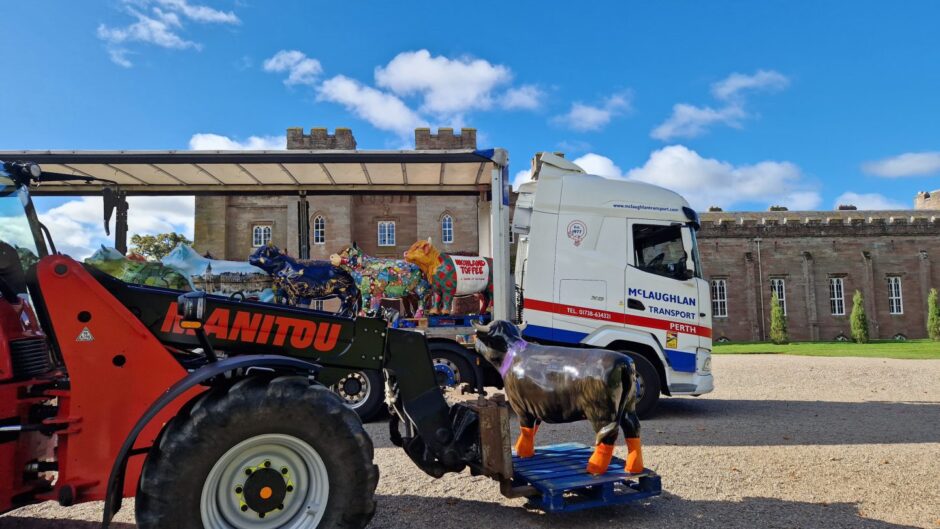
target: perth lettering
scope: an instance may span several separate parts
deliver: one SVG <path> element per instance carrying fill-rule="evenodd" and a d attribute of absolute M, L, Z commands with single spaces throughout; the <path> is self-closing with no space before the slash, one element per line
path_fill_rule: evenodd
<path fill-rule="evenodd" d="M 312 348 L 319 352 L 330 352 L 336 347 L 341 329 L 340 324 L 325 322 L 317 323 L 297 318 L 239 311 L 233 311 L 223 308 L 215 308 L 205 321 L 205 334 L 224 340 L 263 345 L 283 346 L 287 344 L 291 347 L 299 350 Z M 169 304 L 160 332 L 168 333 L 194 335 L 194 330 L 181 328 L 176 302 Z"/>

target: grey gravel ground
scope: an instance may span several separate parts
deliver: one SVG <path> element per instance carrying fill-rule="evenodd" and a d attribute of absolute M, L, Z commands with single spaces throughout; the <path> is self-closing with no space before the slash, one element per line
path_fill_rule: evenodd
<path fill-rule="evenodd" d="M 523 500 L 502 499 L 495 482 L 462 474 L 435 480 L 421 473 L 400 450 L 389 444 L 384 422 L 367 425 L 374 440 L 381 478 L 377 492 L 378 511 L 370 528 L 571 528 L 584 529 L 629 526 L 648 528 L 710 527 L 839 528 L 886 529 L 908 527 L 940 528 L 940 361 L 921 361 L 752 355 L 714 357 L 717 391 L 704 397 L 664 399 L 657 418 L 643 422 L 646 464 L 661 473 L 666 494 L 643 504 L 564 515 L 547 515 L 523 509 Z M 0 529 L 92 529 L 100 516 L 100 502 L 65 509 L 48 503 L 21 509 L 0 518 Z M 592 436 L 587 422 L 568 425 L 546 425 L 539 431 L 537 443 L 576 441 L 590 444 Z M 133 503 L 129 501 L 118 517 L 118 529 L 133 528 Z M 626 449 L 620 445 L 616 453 L 623 458 Z"/>

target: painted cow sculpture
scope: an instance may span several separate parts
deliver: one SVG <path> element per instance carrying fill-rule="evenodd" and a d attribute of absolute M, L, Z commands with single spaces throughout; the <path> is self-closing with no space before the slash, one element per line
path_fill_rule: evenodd
<path fill-rule="evenodd" d="M 288 305 L 309 304 L 311 300 L 337 296 L 341 303 L 339 314 L 348 317 L 354 317 L 358 312 L 360 297 L 359 290 L 351 274 L 340 268 L 333 266 L 328 261 L 308 261 L 300 262 L 283 253 L 275 246 L 270 244 L 259 248 L 249 257 L 249 263 L 265 271 L 273 277 L 273 287 L 277 297 L 286 298 Z"/>
<path fill-rule="evenodd" d="M 424 274 L 430 284 L 429 315 L 449 314 L 455 296 L 477 294 L 480 300 L 479 313 L 489 312 L 493 295 L 492 266 L 492 259 L 478 256 L 466 256 L 442 253 L 436 249 L 428 237 L 427 241 L 416 241 L 404 254 L 405 260 L 418 266 Z"/>
<path fill-rule="evenodd" d="M 418 267 L 401 259 L 381 258 L 367 255 L 355 243 L 338 254 L 331 254 L 330 263 L 347 271 L 353 276 L 359 286 L 362 297 L 362 305 L 365 310 L 378 311 L 382 299 L 400 299 L 405 316 L 410 317 L 415 315 L 419 308 L 423 307 L 424 301 L 430 289 L 428 282 Z"/>
<path fill-rule="evenodd" d="M 610 463 L 619 428 L 623 429 L 628 449 L 626 471 L 632 473 L 643 472 L 640 424 L 636 411 L 637 389 L 635 368 L 631 359 L 625 354 L 609 350 L 538 345 L 526 342 L 521 335 L 521 329 L 508 321 L 497 320 L 485 325 L 473 323 L 476 330 L 476 350 L 498 369 L 503 378 L 505 391 L 509 404 L 520 420 L 521 433 L 515 445 L 517 456 L 524 458 L 534 456 L 534 436 L 541 423 L 565 423 L 588 419 L 595 431 L 595 450 L 587 465 L 587 471 L 592 474 L 604 474 Z"/>

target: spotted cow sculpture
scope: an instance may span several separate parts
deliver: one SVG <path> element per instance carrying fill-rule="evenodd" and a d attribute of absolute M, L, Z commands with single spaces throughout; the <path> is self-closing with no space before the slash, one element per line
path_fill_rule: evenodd
<path fill-rule="evenodd" d="M 505 391 L 510 406 L 519 418 L 522 431 L 514 447 L 519 458 L 534 456 L 534 436 L 541 423 L 566 423 L 587 419 L 595 430 L 595 450 L 587 465 L 587 472 L 597 475 L 605 473 L 611 461 L 619 427 L 624 430 L 628 452 L 625 471 L 632 473 L 643 472 L 640 425 L 636 410 L 637 391 L 635 367 L 628 355 L 610 350 L 539 345 L 529 343 L 522 338 L 520 328 L 508 321 L 497 320 L 485 325 L 473 322 L 476 332 L 476 350 L 498 369 L 503 378 Z"/>
<path fill-rule="evenodd" d="M 364 310 L 378 311 L 383 299 L 401 299 L 404 317 L 412 317 L 422 308 L 430 287 L 421 270 L 415 265 L 400 259 L 373 257 L 365 254 L 355 243 L 341 252 L 330 256 L 330 263 L 351 273 L 359 286 Z"/>
<path fill-rule="evenodd" d="M 480 298 L 479 313 L 489 312 L 493 298 L 492 259 L 479 256 L 468 256 L 442 253 L 432 245 L 431 237 L 424 241 L 416 241 L 404 254 L 405 260 L 418 266 L 425 275 L 430 285 L 429 315 L 450 314 L 453 301 L 456 296 L 476 294 Z"/>
<path fill-rule="evenodd" d="M 351 274 L 343 269 L 333 266 L 328 261 L 308 261 L 300 262 L 283 253 L 275 245 L 269 244 L 257 249 L 249 258 L 249 263 L 264 270 L 273 277 L 273 287 L 277 298 L 284 298 L 289 305 L 309 304 L 311 300 L 332 297 L 339 297 L 341 304 L 339 315 L 353 317 L 358 313 L 360 298 L 359 289 Z"/>

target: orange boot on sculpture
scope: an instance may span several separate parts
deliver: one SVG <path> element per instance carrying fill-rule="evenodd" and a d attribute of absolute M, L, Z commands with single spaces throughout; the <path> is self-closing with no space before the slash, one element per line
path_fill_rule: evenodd
<path fill-rule="evenodd" d="M 606 472 L 613 456 L 614 444 L 609 444 L 599 443 L 596 447 L 587 465 L 587 472 L 594 475 L 600 475 Z"/>
<path fill-rule="evenodd" d="M 644 471 L 641 442 L 640 438 L 627 438 L 626 440 L 628 451 L 628 455 L 625 467 L 625 471 L 629 473 L 640 473 Z"/>
<path fill-rule="evenodd" d="M 521 458 L 528 458 L 534 456 L 534 439 L 537 428 L 537 426 L 533 428 L 521 427 L 521 432 L 515 444 L 516 455 Z"/>

